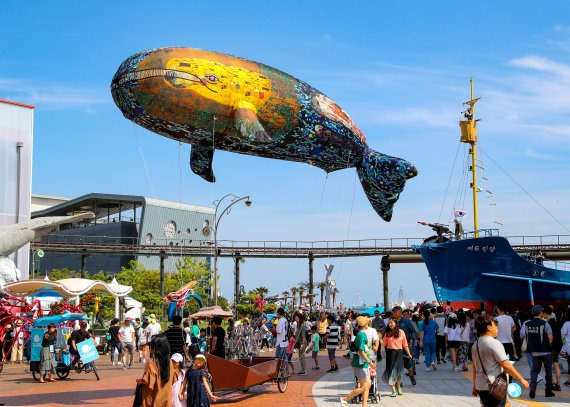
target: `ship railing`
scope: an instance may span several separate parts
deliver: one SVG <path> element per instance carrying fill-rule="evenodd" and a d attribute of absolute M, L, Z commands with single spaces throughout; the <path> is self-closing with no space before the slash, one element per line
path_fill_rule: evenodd
<path fill-rule="evenodd" d="M 557 261 L 553 261 L 545 260 L 543 264 L 546 267 L 564 271 L 570 271 L 570 262 Z"/>
<path fill-rule="evenodd" d="M 475 231 L 470 231 L 464 232 L 463 239 L 474 238 L 477 233 L 478 237 L 487 237 L 500 236 L 499 229 L 479 229 Z"/>
<path fill-rule="evenodd" d="M 532 235 L 518 236 L 505 236 L 509 242 L 513 246 L 538 246 L 555 245 L 559 245 L 570 244 L 570 235 Z"/>

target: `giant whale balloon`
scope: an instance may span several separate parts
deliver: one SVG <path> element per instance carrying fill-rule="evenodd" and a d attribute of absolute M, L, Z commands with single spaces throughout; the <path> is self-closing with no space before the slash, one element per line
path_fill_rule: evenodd
<path fill-rule="evenodd" d="M 417 169 L 405 160 L 378 153 L 368 147 L 365 136 L 344 110 L 328 97 L 304 82 L 267 65 L 220 53 L 188 48 L 164 48 L 144 51 L 131 56 L 121 64 L 112 81 L 111 90 L 114 101 L 126 118 L 152 131 L 175 140 L 192 144 L 190 165 L 193 172 L 210 182 L 215 182 L 212 165 L 215 148 L 243 154 L 308 163 L 329 172 L 351 167 L 356 168 L 364 190 L 375 211 L 387 222 L 391 219 L 393 206 L 403 189 L 406 180 L 417 175 Z"/>

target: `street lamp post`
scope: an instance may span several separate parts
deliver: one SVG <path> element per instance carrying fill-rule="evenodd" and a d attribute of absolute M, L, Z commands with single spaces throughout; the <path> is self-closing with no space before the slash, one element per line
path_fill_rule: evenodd
<path fill-rule="evenodd" d="M 249 195 L 247 196 L 241 197 L 234 194 L 228 194 L 212 203 L 215 205 L 215 224 L 213 229 L 214 235 L 214 280 L 213 285 L 214 305 L 218 305 L 218 270 L 217 266 L 218 254 L 218 244 L 217 235 L 219 223 L 224 214 L 229 213 L 232 206 L 241 201 L 245 200 L 245 204 L 248 208 L 252 203 Z M 231 197 L 230 203 L 224 208 L 218 216 L 218 211 L 221 204 L 225 199 Z"/>

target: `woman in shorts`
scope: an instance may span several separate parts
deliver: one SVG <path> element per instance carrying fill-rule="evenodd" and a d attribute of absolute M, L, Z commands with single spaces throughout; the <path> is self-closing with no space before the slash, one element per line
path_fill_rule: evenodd
<path fill-rule="evenodd" d="M 367 327 L 370 319 L 362 316 L 355 319 L 359 329 L 354 341 L 353 348 L 355 351 L 353 355 L 352 365 L 355 376 L 358 381 L 358 387 L 345 396 L 340 398 L 341 406 L 346 407 L 348 406 L 348 401 L 353 398 L 362 395 L 362 405 L 367 405 L 369 391 L 371 384 L 369 371 L 369 367 L 375 367 L 375 363 L 370 358 L 371 352 L 367 337 L 364 332 Z"/>
<path fill-rule="evenodd" d="M 445 327 L 444 331 L 446 339 L 446 348 L 450 351 L 452 366 L 452 371 L 459 371 L 458 362 L 458 350 L 460 346 L 461 338 L 461 327 L 459 323 L 457 315 L 455 313 L 451 313 L 448 318 L 446 327 Z"/>

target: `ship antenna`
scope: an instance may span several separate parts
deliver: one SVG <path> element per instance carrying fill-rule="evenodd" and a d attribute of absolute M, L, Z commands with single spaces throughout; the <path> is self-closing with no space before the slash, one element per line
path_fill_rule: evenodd
<path fill-rule="evenodd" d="M 459 123 L 461 131 L 461 137 L 460 141 L 470 145 L 471 165 L 470 169 L 472 173 L 472 182 L 470 186 L 473 192 L 473 203 L 474 225 L 474 234 L 476 238 L 479 237 L 478 222 L 478 215 L 477 192 L 478 193 L 476 171 L 477 163 L 476 159 L 477 155 L 476 142 L 477 144 L 477 131 L 476 122 L 480 121 L 474 117 L 475 109 L 475 104 L 482 98 L 474 98 L 473 83 L 472 77 L 470 80 L 470 100 L 463 103 L 464 105 L 468 105 L 467 109 L 463 112 L 464 118 Z"/>

